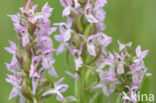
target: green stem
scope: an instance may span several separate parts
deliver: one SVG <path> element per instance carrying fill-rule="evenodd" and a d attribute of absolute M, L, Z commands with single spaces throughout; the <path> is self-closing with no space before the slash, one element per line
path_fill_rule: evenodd
<path fill-rule="evenodd" d="M 87 103 L 86 100 L 86 98 L 85 91 L 86 93 L 85 88 L 85 81 L 86 69 L 84 68 L 80 68 L 79 71 L 79 76 L 75 83 L 75 95 L 78 99 L 79 100 L 78 103 Z"/>
<path fill-rule="evenodd" d="M 85 103 L 85 79 L 84 81 L 85 75 L 85 68 L 82 68 L 81 71 L 80 79 L 81 77 L 80 81 L 81 79 L 81 92 L 80 97 L 81 95 L 80 99 L 80 103 Z"/>

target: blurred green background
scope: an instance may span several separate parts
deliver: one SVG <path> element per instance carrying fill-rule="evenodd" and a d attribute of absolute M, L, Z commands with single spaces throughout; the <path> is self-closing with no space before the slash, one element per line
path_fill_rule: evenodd
<path fill-rule="evenodd" d="M 151 92 L 149 93 L 152 93 L 156 95 L 156 87 L 155 89 L 156 82 L 155 77 L 156 79 L 156 74 L 155 76 L 156 70 L 156 18 L 156 0 L 108 0 L 108 5 L 105 7 L 106 13 L 107 11 L 105 23 L 107 27 L 105 33 L 113 38 L 113 42 L 110 47 L 113 48 L 117 49 L 118 47 L 117 42 L 118 38 L 121 42 L 127 43 L 129 41 L 133 41 L 133 45 L 134 49 L 139 43 L 141 45 L 143 49 L 148 49 L 150 50 L 149 54 L 145 60 L 146 64 L 146 65 L 149 69 L 149 73 L 150 72 L 153 74 L 151 78 L 152 79 L 151 88 Z M 0 0 L 0 103 L 15 103 L 12 101 L 8 101 L 9 94 L 12 87 L 11 85 L 5 82 L 6 74 L 9 73 L 6 68 L 4 64 L 4 62 L 10 62 L 10 60 L 12 56 L 4 50 L 4 46 L 5 47 L 9 45 L 8 40 L 13 40 L 11 41 L 17 42 L 18 41 L 16 37 L 16 32 L 14 31 L 12 23 L 9 17 L 6 16 L 9 14 L 15 14 L 19 11 L 19 7 L 23 6 L 23 4 L 24 0 Z M 73 84 L 74 80 L 72 79 L 63 72 L 66 70 L 73 70 L 66 64 L 65 59 L 65 54 L 62 54 L 58 56 L 57 55 L 56 60 L 55 67 L 60 77 L 65 76 L 66 78 L 64 82 L 70 84 L 70 88 L 68 90 L 64 95 L 73 95 Z M 39 6 L 39 7 L 43 6 L 46 2 L 49 2 L 49 5 L 54 8 L 53 14 L 50 18 L 52 21 L 52 23 L 65 21 L 65 19 L 61 17 L 62 13 L 63 7 L 60 5 L 59 0 L 34 0 Z M 55 98 L 56 97 L 53 97 L 49 99 L 48 98 L 47 103 L 56 103 Z M 56 48 L 58 44 L 54 40 L 55 48 Z"/>

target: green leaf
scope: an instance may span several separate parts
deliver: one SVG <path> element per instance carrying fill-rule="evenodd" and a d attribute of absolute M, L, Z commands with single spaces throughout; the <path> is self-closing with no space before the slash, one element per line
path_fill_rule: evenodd
<path fill-rule="evenodd" d="M 101 93 L 102 92 L 96 92 L 96 94 L 95 92 L 93 96 L 89 101 L 89 103 L 95 103 L 96 101 L 96 100 Z"/>
<path fill-rule="evenodd" d="M 147 94 L 145 95 L 149 95 L 150 86 L 151 82 L 151 78 L 147 76 L 144 76 L 141 86 L 140 91 L 140 95 Z M 143 101 L 138 101 L 138 103 L 148 103 L 148 101 L 146 101 L 146 98 L 143 98 Z"/>
<path fill-rule="evenodd" d="M 92 72 L 92 69 L 90 69 L 86 72 L 85 79 L 85 85 L 88 86 L 91 76 Z"/>
<path fill-rule="evenodd" d="M 78 24 L 77 22 L 78 26 L 78 29 L 80 33 L 83 33 L 84 29 L 83 20 L 83 15 L 80 15 L 78 19 Z"/>
<path fill-rule="evenodd" d="M 79 99 L 80 99 L 81 91 L 81 79 L 79 78 L 75 80 L 75 85 L 74 90 L 75 96 Z"/>
<path fill-rule="evenodd" d="M 92 27 L 93 29 L 94 24 L 88 24 L 84 32 L 85 37 L 88 37 L 90 34 Z"/>

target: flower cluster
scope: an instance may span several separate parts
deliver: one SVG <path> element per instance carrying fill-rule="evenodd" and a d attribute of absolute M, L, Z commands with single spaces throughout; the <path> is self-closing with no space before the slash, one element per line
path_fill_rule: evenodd
<path fill-rule="evenodd" d="M 20 96 L 21 100 L 20 99 L 21 103 L 25 103 L 26 101 L 30 101 L 34 103 L 43 102 L 47 98 L 54 94 L 57 94 L 57 99 L 63 103 L 70 103 L 74 101 L 81 103 L 92 103 L 92 100 L 96 98 L 97 90 L 100 94 L 102 90 L 106 96 L 110 96 L 113 92 L 119 93 L 121 97 L 124 95 L 123 92 L 128 94 L 129 98 L 122 98 L 123 102 L 128 103 L 137 103 L 131 99 L 131 92 L 135 92 L 137 94 L 140 90 L 142 81 L 145 75 L 148 76 L 152 75 L 148 73 L 144 63 L 144 59 L 148 53 L 148 50 L 142 51 L 140 46 L 137 47 L 135 53 L 131 47 L 132 43 L 131 42 L 127 44 L 123 44 L 118 41 L 119 47 L 118 52 L 114 51 L 112 52 L 107 50 L 107 46 L 112 42 L 112 38 L 104 33 L 105 27 L 104 21 L 105 19 L 105 12 L 103 8 L 107 5 L 107 0 L 59 0 L 64 8 L 62 15 L 64 17 L 66 17 L 67 22 L 56 23 L 53 25 L 59 27 L 60 34 L 53 36 L 60 44 L 56 50 L 53 47 L 53 43 L 50 36 L 57 28 L 51 28 L 49 18 L 53 9 L 48 6 L 47 2 L 39 13 L 37 6 L 30 0 L 26 0 L 24 7 L 20 9 L 21 13 L 14 15 L 9 15 L 14 23 L 14 27 L 18 35 L 18 39 L 21 40 L 17 46 L 14 42 L 10 41 L 10 47 L 4 48 L 13 55 L 13 57 L 10 64 L 5 63 L 7 68 L 14 75 L 8 75 L 6 81 L 12 84 L 13 86 L 9 99 L 11 99 L 14 97 Z M 61 78 L 58 82 L 52 83 L 45 75 L 46 70 L 52 76 L 57 78 L 58 75 L 54 68 L 55 59 L 53 57 L 54 51 L 58 55 L 66 51 L 67 49 L 67 63 L 70 64 L 69 59 L 70 53 L 74 60 L 74 67 L 75 72 L 73 75 L 70 71 L 66 71 L 66 73 L 75 79 L 75 88 L 74 86 L 75 97 L 70 96 L 65 99 L 61 93 L 66 91 L 69 85 L 60 83 L 65 79 Z"/>
<path fill-rule="evenodd" d="M 107 3 L 106 0 L 96 0 L 96 2 L 94 2 L 90 0 L 79 1 L 77 0 L 60 0 L 61 4 L 66 8 L 63 11 L 62 15 L 67 17 L 67 23 L 63 22 L 64 23 L 56 23 L 53 25 L 59 26 L 60 34 L 61 35 L 55 35 L 55 39 L 59 42 L 61 43 L 57 50 L 57 54 L 63 53 L 66 47 L 70 53 L 73 55 L 75 63 L 75 68 L 77 72 L 82 66 L 85 62 L 83 59 L 88 56 L 90 56 L 94 58 L 98 58 L 100 54 L 99 52 L 106 53 L 105 48 L 110 44 L 112 40 L 111 37 L 108 36 L 101 32 L 106 29 L 105 28 L 104 22 L 105 14 L 103 8 L 106 4 Z"/>
<path fill-rule="evenodd" d="M 33 102 L 42 100 L 46 97 L 48 93 L 44 93 L 42 92 L 46 92 L 46 87 L 47 89 L 48 85 L 52 85 L 51 89 L 53 94 L 57 94 L 57 99 L 61 101 L 65 100 L 61 93 L 62 92 L 66 91 L 68 87 L 69 86 L 65 84 L 55 83 L 53 85 L 49 79 L 45 77 L 45 73 L 47 70 L 49 74 L 54 77 L 58 77 L 58 75 L 55 70 L 53 66 L 54 62 L 55 64 L 55 60 L 53 57 L 53 53 L 57 50 L 53 49 L 53 43 L 50 37 L 51 34 L 55 31 L 56 31 L 56 28 L 51 28 L 50 25 L 50 20 L 48 19 L 51 15 L 53 8 L 49 7 L 47 2 L 42 8 L 41 12 L 39 12 L 36 5 L 30 0 L 26 0 L 24 7 L 20 8 L 21 12 L 16 15 L 9 15 L 14 23 L 14 28 L 18 35 L 18 39 L 20 40 L 19 44 L 17 46 L 14 42 L 10 41 L 10 46 L 12 47 L 6 47 L 5 49 L 12 54 L 13 54 L 13 57 L 10 64 L 6 63 L 5 63 L 8 70 L 12 72 L 13 75 L 8 75 L 8 78 L 5 80 L 13 85 L 13 88 L 8 99 L 12 99 L 14 97 L 20 96 L 21 98 L 21 102 L 19 103 L 25 103 L 27 99 L 28 100 Z M 63 80 L 62 78 L 61 81 Z"/>
<path fill-rule="evenodd" d="M 114 51 L 114 53 L 109 52 L 108 56 L 105 58 L 99 58 L 98 66 L 96 70 L 98 72 L 100 80 L 100 83 L 95 86 L 94 88 L 102 88 L 103 91 L 106 96 L 110 96 L 113 92 L 117 92 L 118 93 L 122 96 L 124 95 L 123 92 L 125 92 L 129 94 L 129 96 L 131 96 L 131 92 L 138 94 L 144 75 L 148 76 L 152 75 L 149 73 L 145 73 L 147 72 L 147 68 L 145 67 L 144 62 L 143 60 L 148 53 L 148 50 L 142 51 L 140 46 L 139 45 L 136 49 L 136 53 L 133 51 L 131 47 L 132 43 L 124 44 L 123 44 L 118 41 L 119 47 L 119 53 L 118 53 Z M 132 100 L 131 97 L 128 98 L 130 99 L 124 98 L 123 97 L 123 101 L 127 103 L 132 102 L 136 103 L 135 102 L 137 101 L 130 101 Z"/>
<path fill-rule="evenodd" d="M 130 93 L 132 91 L 138 92 L 141 86 L 142 81 L 145 74 L 149 77 L 150 73 L 146 73 L 147 69 L 144 64 L 143 60 L 148 53 L 148 50 L 142 51 L 140 45 L 136 49 L 136 55 L 131 47 L 132 43 L 123 44 L 118 41 L 119 47 L 119 53 L 114 51 L 112 54 L 106 47 L 113 41 L 111 37 L 103 33 L 105 29 L 104 19 L 105 17 L 105 12 L 102 8 L 107 4 L 107 0 L 60 0 L 61 4 L 65 7 L 62 14 L 64 16 L 67 18 L 67 23 L 63 22 L 64 23 L 57 23 L 53 25 L 59 26 L 60 35 L 55 35 L 55 39 L 61 43 L 57 50 L 57 55 L 65 51 L 65 47 L 67 50 L 67 56 L 69 56 L 69 52 L 71 53 L 74 59 L 75 65 L 75 74 L 73 75 L 69 72 L 67 72 L 69 75 L 77 79 L 81 78 L 89 78 L 86 76 L 92 75 L 96 75 L 99 80 L 96 84 L 92 85 L 92 84 L 86 86 L 83 88 L 87 88 L 91 86 L 91 91 L 97 88 L 101 88 L 106 96 L 110 96 L 113 92 L 117 92 L 122 96 L 122 92 Z M 123 101 L 128 102 L 132 100 L 123 99 Z M 83 97 L 78 97 L 82 103 L 86 103 L 80 99 Z"/>

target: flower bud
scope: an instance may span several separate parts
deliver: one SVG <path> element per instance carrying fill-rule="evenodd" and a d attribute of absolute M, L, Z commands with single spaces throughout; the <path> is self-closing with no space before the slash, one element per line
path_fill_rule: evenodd
<path fill-rule="evenodd" d="M 25 78 L 22 82 L 22 86 L 21 90 L 24 97 L 29 100 L 32 101 L 33 101 L 33 96 L 31 88 L 28 86 L 27 87 L 26 80 Z"/>
<path fill-rule="evenodd" d="M 30 61 L 27 55 L 25 55 L 23 61 L 23 69 L 26 74 L 29 75 L 30 67 Z"/>
<path fill-rule="evenodd" d="M 32 37 L 33 35 L 33 34 L 36 28 L 36 25 L 31 23 L 29 23 L 28 28 L 28 32 L 29 32 Z"/>
<path fill-rule="evenodd" d="M 129 55 L 129 56 L 133 56 L 134 54 L 133 48 L 128 46 L 126 46 L 126 49 Z"/>
<path fill-rule="evenodd" d="M 74 34 L 72 40 L 72 41 L 77 49 L 79 49 L 81 44 L 81 42 L 79 36 L 76 34 Z"/>
<path fill-rule="evenodd" d="M 30 10 L 31 9 L 33 5 L 36 5 L 31 1 L 33 0 L 25 0 L 24 5 L 24 10 Z"/>
<path fill-rule="evenodd" d="M 133 57 L 134 53 L 132 48 L 128 46 L 126 46 L 122 51 L 123 53 L 127 55 L 125 59 L 126 63 L 130 65 L 131 64 L 133 63 Z"/>
<path fill-rule="evenodd" d="M 33 0 L 25 0 L 24 5 L 24 10 L 27 11 L 31 9 L 32 9 L 32 8 L 35 4 L 31 1 Z M 24 13 L 24 16 L 27 17 L 28 17 L 28 15 L 25 11 Z"/>
<path fill-rule="evenodd" d="M 50 83 L 50 81 L 46 78 L 44 78 L 40 80 L 41 84 L 40 87 L 43 88 L 47 87 Z"/>
<path fill-rule="evenodd" d="M 31 55 L 32 53 L 33 47 L 32 43 L 28 43 L 26 47 L 26 49 L 27 53 Z"/>
<path fill-rule="evenodd" d="M 79 0 L 80 3 L 85 4 L 87 3 L 87 0 Z"/>
<path fill-rule="evenodd" d="M 18 46 L 16 52 L 16 57 L 20 64 L 22 65 L 23 63 L 23 57 L 20 51 L 19 50 Z"/>

